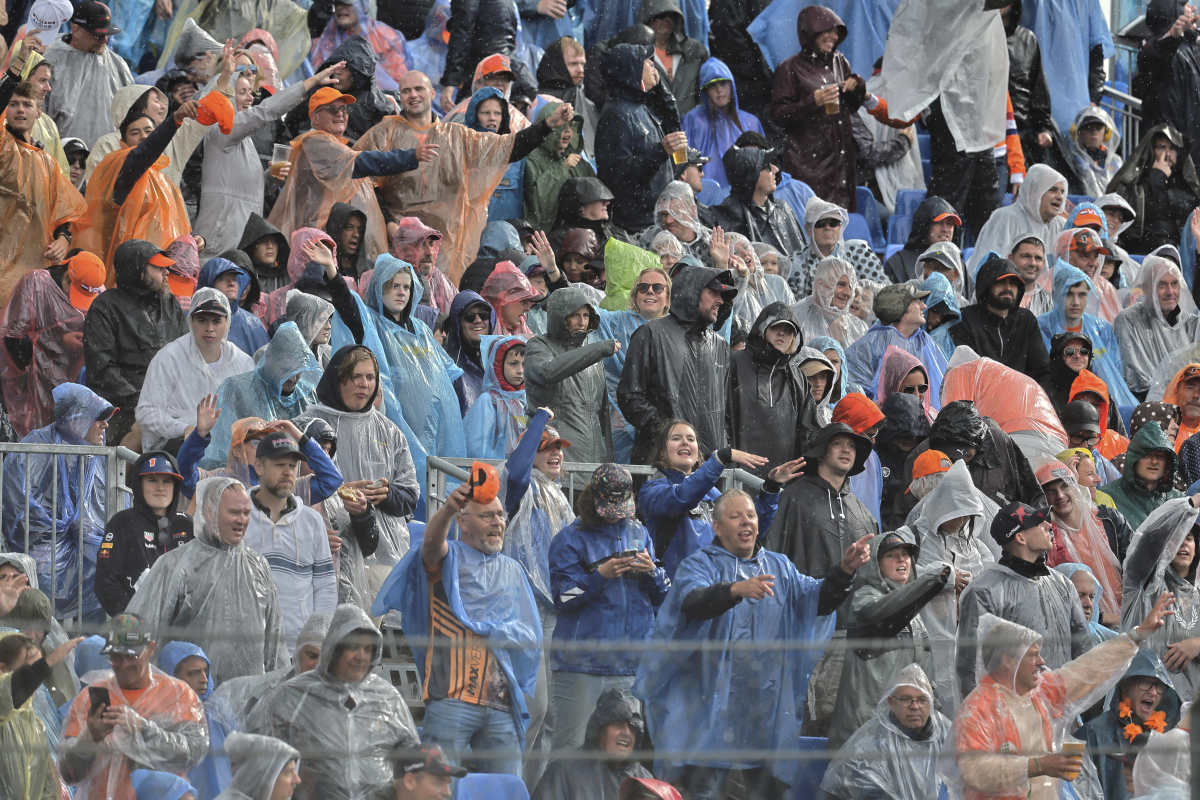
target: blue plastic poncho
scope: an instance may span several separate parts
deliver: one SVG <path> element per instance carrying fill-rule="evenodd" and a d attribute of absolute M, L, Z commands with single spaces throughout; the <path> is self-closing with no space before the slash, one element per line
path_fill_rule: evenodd
<path fill-rule="evenodd" d="M 434 92 L 433 102 L 436 112 L 445 113 L 450 109 L 441 109 L 440 104 L 441 85 L 438 81 L 444 70 L 449 45 L 441 38 L 451 13 L 451 4 L 446 0 L 437 0 L 430 9 L 427 15 L 424 30 L 421 36 L 406 43 L 406 49 L 410 70 L 420 71 L 428 76 L 432 84 Z"/>
<path fill-rule="evenodd" d="M 423 288 L 411 265 L 388 254 L 380 254 L 364 297 L 370 317 L 364 319 L 364 328 L 369 322 L 377 334 L 381 349 L 376 352 L 382 371 L 384 361 L 387 365 L 385 412 L 403 431 L 408 441 L 419 481 L 423 486 L 427 454 L 453 458 L 466 456 L 464 430 L 453 382 L 463 373 L 438 343 L 426 324 L 410 316 L 400 325 L 383 306 L 382 286 L 404 269 L 412 279 L 412 291 L 408 306 L 403 313 L 406 317 L 421 300 Z"/>
<path fill-rule="evenodd" d="M 809 5 L 823 5 L 832 9 L 845 24 L 848 32 L 847 38 L 838 46 L 838 50 L 849 60 L 854 73 L 866 76 L 871 75 L 875 61 L 883 55 L 888 31 L 899 0 L 877 0 L 871 3 L 860 0 L 827 0 L 821 3 L 814 0 L 775 0 L 747 28 L 748 33 L 759 46 L 770 67 L 774 70 L 785 60 L 800 51 L 796 22 L 799 12 Z"/>
<path fill-rule="evenodd" d="M 956 316 L 928 333 L 938 345 L 947 360 L 951 358 L 956 347 L 949 334 L 949 330 L 961 320 L 961 310 L 954 292 L 953 288 L 947 278 L 939 272 L 934 272 L 918 286 L 920 291 L 927 291 L 931 293 L 924 301 L 927 307 L 931 308 L 940 303 L 944 304 Z"/>
<path fill-rule="evenodd" d="M 196 789 L 184 779 L 171 773 L 144 769 L 136 769 L 131 774 L 131 782 L 137 800 L 177 800 L 189 792 L 196 793 Z"/>
<path fill-rule="evenodd" d="M 701 154 L 711 159 L 704 167 L 705 177 L 714 181 L 724 188 L 730 186 L 722 162 L 722 156 L 735 142 L 741 134 L 747 131 L 763 132 L 761 123 L 755 115 L 739 109 L 736 82 L 728 66 L 718 58 L 710 58 L 701 65 L 699 75 L 700 103 L 682 117 L 683 130 L 687 136 L 689 146 L 698 149 Z M 732 100 L 737 123 L 729 116 L 712 107 L 712 103 L 704 89 L 711 81 L 730 80 L 732 92 Z"/>
<path fill-rule="evenodd" d="M 1054 568 L 1069 579 L 1074 573 L 1082 570 L 1092 576 L 1095 583 L 1096 593 L 1092 614 L 1087 623 L 1088 629 L 1091 635 L 1092 646 L 1100 644 L 1119 635 L 1118 632 L 1101 624 L 1098 620 L 1100 601 L 1104 591 L 1102 584 L 1096 580 L 1091 568 L 1081 563 L 1067 562 L 1056 565 Z"/>
<path fill-rule="evenodd" d="M 881 508 L 883 485 L 882 466 L 877 453 L 873 450 L 865 462 L 863 472 L 849 478 L 849 490 L 871 513 L 882 530 Z"/>
<path fill-rule="evenodd" d="M 102 456 L 69 457 L 32 454 L 26 457 L 11 454 L 3 463 L 3 531 L 8 550 L 30 554 L 37 562 L 38 585 L 55 603 L 55 618 L 79 614 L 79 583 L 84 581 L 83 608 L 84 616 L 96 613 L 101 608 L 93 589 L 97 555 L 105 530 L 105 462 Z M 96 420 L 111 413 L 113 406 L 84 386 L 68 382 L 53 388 L 55 422 L 32 432 L 20 441 L 25 444 L 86 445 L 85 435 Z M 78 571 L 82 560 L 83 574 Z"/>
<path fill-rule="evenodd" d="M 640 0 L 580 0 L 576 5 L 576 9 L 582 12 L 583 39 L 589 46 L 609 39 L 639 22 Z M 707 46 L 709 35 L 709 24 L 706 0 L 682 0 L 678 3 L 683 13 L 685 35 Z"/>
<path fill-rule="evenodd" d="M 476 258 L 496 258 L 506 249 L 522 250 L 522 247 L 519 234 L 514 226 L 505 221 L 496 221 L 487 223 L 480 236 L 480 243 Z"/>
<path fill-rule="evenodd" d="M 941 387 L 943 376 L 948 367 L 948 362 L 940 347 L 926 331 L 919 329 L 908 339 L 903 338 L 895 327 L 875 323 L 867 333 L 849 347 L 846 352 L 846 370 L 851 381 L 863 387 L 870 387 L 874 381 L 876 371 L 888 345 L 893 345 L 915 356 L 923 365 L 928 375 L 930 404 L 936 411 L 941 409 Z M 870 395 L 869 388 L 864 393 Z"/>
<path fill-rule="evenodd" d="M 228 787 L 232 779 L 232 773 L 228 759 L 224 751 L 224 742 L 231 730 L 227 729 L 223 721 L 223 715 L 211 713 L 209 703 L 214 687 L 211 672 L 211 663 L 202 648 L 189 642 L 173 641 L 164 646 L 158 657 L 160 670 L 173 677 L 180 662 L 189 657 L 196 656 L 201 658 L 210 666 L 207 688 L 200 698 L 205 704 L 209 735 L 209 753 L 202 762 L 187 772 L 188 779 L 194 787 L 196 800 L 213 800 Z"/>
<path fill-rule="evenodd" d="M 240 306 L 231 304 L 233 308 L 233 316 L 229 324 L 228 340 L 252 357 L 258 349 L 270 342 L 271 338 L 259 317 Z M 239 297 L 243 297 L 251 282 L 251 276 L 245 270 L 234 263 L 222 258 L 213 258 L 206 262 L 201 268 L 197 281 L 197 290 L 211 286 L 221 274 L 232 272 L 237 275 Z"/>
<path fill-rule="evenodd" d="M 1084 313 L 1081 322 L 1081 330 L 1091 339 L 1093 348 L 1093 364 L 1091 371 L 1103 380 L 1109 389 L 1110 400 L 1119 406 L 1132 406 L 1138 404 L 1125 381 L 1124 367 L 1119 342 L 1112 325 L 1088 313 Z M 1090 295 L 1093 291 L 1093 283 L 1082 271 L 1059 259 L 1054 266 L 1052 291 L 1054 310 L 1038 317 L 1038 323 L 1048 352 L 1051 339 L 1055 334 L 1066 332 L 1066 322 L 1063 310 L 1068 289 L 1081 282 L 1086 282 Z"/>
<path fill-rule="evenodd" d="M 1112 58 L 1116 51 L 1108 23 L 1099 3 L 1094 0 L 1023 0 L 1021 24 L 1033 31 L 1041 47 L 1043 68 L 1050 91 L 1053 118 L 1062 132 L 1067 132 L 1077 113 L 1091 103 L 1088 86 L 1089 54 L 1092 48 L 1101 46 L 1104 60 Z"/>
<path fill-rule="evenodd" d="M 729 749 L 795 752 L 809 678 L 833 632 L 836 615 L 816 616 L 821 582 L 799 573 L 787 557 L 761 548 L 749 559 L 739 559 L 715 543 L 683 561 L 675 575 L 673 586 L 659 612 L 648 641 L 673 646 L 669 649 L 649 649 L 644 652 L 633 690 L 646 703 L 647 728 L 658 751 L 714 754 L 701 760 L 704 766 L 730 769 L 763 766 L 763 762 L 722 761 L 719 754 Z M 759 601 L 743 601 L 715 619 L 689 622 L 680 607 L 689 593 L 725 581 L 738 581 L 761 574 L 775 574 L 774 595 Z M 789 760 L 771 760 L 764 764 L 770 773 L 787 784 L 794 784 L 799 763 Z M 664 779 L 675 779 L 687 762 L 687 758 L 657 761 L 654 773 Z M 785 641 L 796 646 L 782 649 L 772 646 Z"/>
<path fill-rule="evenodd" d="M 513 390 L 505 389 L 501 384 L 502 375 L 495 362 L 501 349 L 526 344 L 522 338 L 513 336 L 482 336 L 481 350 L 485 371 L 482 393 L 463 419 L 467 457 L 485 459 L 505 459 L 515 448 L 528 423 L 524 388 Z"/>
<path fill-rule="evenodd" d="M 442 565 L 442 581 L 450 606 L 459 622 L 477 634 L 504 644 L 493 651 L 511 687 L 518 687 L 521 691 L 511 691 L 513 717 L 522 750 L 529 718 L 524 696 L 534 694 L 543 635 L 538 609 L 523 567 L 516 561 L 502 554 L 486 555 L 457 540 L 448 542 L 449 551 Z M 382 585 L 369 613 L 378 617 L 392 610 L 399 610 L 405 622 L 405 634 L 409 637 L 422 684 L 425 680 L 426 647 L 417 644 L 431 637 L 430 622 L 429 585 L 419 543 L 415 543 Z"/>
<path fill-rule="evenodd" d="M 221 385 L 217 394 L 217 407 L 222 411 L 210 435 L 211 439 L 201 463 L 202 468 L 212 470 L 226 466 L 232 441 L 232 424 L 241 418 L 258 417 L 266 421 L 293 419 L 303 413 L 315 400 L 315 386 L 321 375 L 321 366 L 295 322 L 287 322 L 279 327 L 254 371 L 229 377 Z M 289 395 L 281 393 L 284 382 L 298 376 L 299 380 Z"/>

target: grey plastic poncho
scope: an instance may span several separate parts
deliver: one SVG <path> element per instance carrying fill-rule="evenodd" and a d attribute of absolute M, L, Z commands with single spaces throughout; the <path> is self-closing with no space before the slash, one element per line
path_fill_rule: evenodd
<path fill-rule="evenodd" d="M 1140 623 L 1162 592 L 1169 591 L 1175 594 L 1174 615 L 1167 617 L 1164 627 L 1146 639 L 1144 645 L 1166 660 L 1169 645 L 1200 635 L 1200 590 L 1196 588 L 1197 558 L 1194 558 L 1186 576 L 1181 578 L 1170 565 L 1186 535 L 1197 521 L 1198 511 L 1192 507 L 1188 498 L 1178 498 L 1167 501 L 1152 512 L 1135 532 L 1128 548 L 1124 564 L 1121 630 L 1128 630 Z M 1192 698 L 1200 686 L 1200 660 L 1193 659 L 1180 673 L 1173 674 L 1172 679 L 1180 697 Z"/>
<path fill-rule="evenodd" d="M 275 781 L 288 763 L 300 759 L 300 752 L 280 740 L 265 736 L 234 732 L 225 740 L 225 751 L 229 758 L 233 773 L 231 784 L 218 796 L 218 800 L 271 800 Z"/>
<path fill-rule="evenodd" d="M 321 298 L 298 290 L 288 290 L 286 297 L 286 314 L 288 321 L 295 322 L 303 338 L 317 356 L 322 369 L 327 365 L 331 355 L 330 345 L 328 341 L 314 348 L 313 343 L 336 312 L 332 303 Z"/>
<path fill-rule="evenodd" d="M 1134 390 L 1146 390 L 1156 367 L 1168 359 L 1171 353 L 1188 345 L 1195 339 L 1200 318 L 1179 266 L 1165 258 L 1151 255 L 1145 258 L 1138 276 L 1141 299 L 1118 314 L 1112 324 L 1120 345 L 1120 355 L 1123 360 L 1125 381 Z M 1156 288 L 1160 280 L 1171 275 L 1179 282 L 1179 314 L 1172 326 L 1165 318 L 1158 299 Z"/>
<path fill-rule="evenodd" d="M 838 751 L 827 769 L 820 788 L 831 797 L 852 800 L 875 798 L 882 800 L 900 800 L 937 797 L 942 783 L 936 772 L 938 756 L 949 734 L 951 721 L 936 709 L 937 698 L 928 677 L 917 664 L 911 664 L 898 671 L 876 704 L 874 717 L 862 725 Z M 888 698 L 901 689 L 922 693 L 930 702 L 929 734 L 916 740 L 903 731 L 890 711 Z"/>
<path fill-rule="evenodd" d="M 998 506 L 975 488 L 966 463 L 960 460 L 954 463 L 935 488 L 919 502 L 909 514 L 906 524 L 919 535 L 921 550 L 916 563 L 923 570 L 936 562 L 945 562 L 976 577 L 998 559 L 1000 551 L 989 531 Z M 930 635 L 934 665 L 933 676 L 942 710 L 951 715 L 961 700 L 954 668 L 957 654 L 958 598 L 952 579 L 922 610 L 921 617 Z M 949 534 L 939 530 L 944 522 L 964 516 L 970 518 L 955 534 Z"/>
<path fill-rule="evenodd" d="M 1031 233 L 1046 243 L 1056 242 L 1059 233 L 1064 229 L 1065 221 L 1061 216 L 1054 216 L 1047 222 L 1042 221 L 1040 206 L 1044 194 L 1054 186 L 1061 186 L 1065 193 L 1067 186 L 1066 177 L 1044 164 L 1037 164 L 1029 168 L 1019 195 L 1010 206 L 1003 207 L 994 212 L 976 237 L 975 249 L 967 264 L 968 273 L 973 278 L 987 253 L 993 251 L 1007 257 L 1007 249 L 1017 237 Z"/>
<path fill-rule="evenodd" d="M 294 322 L 289 321 L 280 326 L 267 346 L 254 371 L 227 378 L 218 389 L 217 405 L 221 413 L 211 433 L 211 439 L 201 463 L 203 469 L 215 469 L 225 466 L 232 441 L 232 424 L 241 418 L 258 417 L 266 421 L 297 418 L 314 401 L 316 381 L 320 378 L 320 366 L 308 343 Z M 298 376 L 299 380 L 289 394 L 283 394 L 283 386 L 288 380 Z"/>
<path fill-rule="evenodd" d="M 236 479 L 221 477 L 202 480 L 196 490 L 195 539 L 160 557 L 143 578 L 126 612 L 139 615 L 154 632 L 160 648 L 173 640 L 189 641 L 201 647 L 209 657 L 215 685 L 234 677 L 262 674 L 286 666 L 288 656 L 284 638 L 282 616 L 277 592 L 266 558 L 241 543 L 233 547 L 222 542 L 216 518 L 223 493 L 231 487 L 246 488 Z"/>
<path fill-rule="evenodd" d="M 269 733 L 298 748 L 302 755 L 300 770 L 302 782 L 293 796 L 299 800 L 366 800 L 376 788 L 391 782 L 392 768 L 387 756 L 392 747 L 414 745 L 419 741 L 414 722 L 404 700 L 391 684 L 373 672 L 381 659 L 382 637 L 368 615 L 354 604 L 341 604 L 335 612 L 316 669 L 290 679 L 272 698 L 266 711 Z M 343 640 L 353 634 L 370 634 L 376 641 L 375 655 L 364 678 L 353 685 L 332 675 L 332 663 Z"/>

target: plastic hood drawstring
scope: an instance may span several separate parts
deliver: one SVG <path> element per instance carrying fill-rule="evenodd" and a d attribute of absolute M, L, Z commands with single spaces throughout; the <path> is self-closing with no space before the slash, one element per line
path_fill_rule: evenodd
<path fill-rule="evenodd" d="M 832 506 L 832 500 L 833 490 L 827 490 L 827 501 L 829 505 L 830 516 L 831 520 L 840 519 L 845 520 L 844 505 L 841 492 L 836 492 L 836 495 L 839 501 L 839 511 L 837 516 L 835 516 Z"/>

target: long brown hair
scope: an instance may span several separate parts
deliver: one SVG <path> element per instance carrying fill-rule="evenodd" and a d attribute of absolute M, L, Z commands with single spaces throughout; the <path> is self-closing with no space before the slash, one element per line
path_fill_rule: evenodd
<path fill-rule="evenodd" d="M 590 482 L 576 495 L 575 511 L 578 516 L 581 528 L 594 531 L 599 530 L 607 523 L 599 514 L 596 508 L 595 496 L 592 482 Z"/>
<path fill-rule="evenodd" d="M 653 453 L 651 465 L 663 472 L 679 470 L 671 464 L 667 454 L 667 447 L 673 428 L 678 425 L 686 425 L 698 436 L 695 428 L 689 421 L 679 418 L 675 418 L 668 421 L 661 426 L 654 440 Z M 693 472 L 703 463 L 704 457 L 699 450 L 699 444 L 697 440 L 697 449 L 696 460 L 692 467 Z"/>

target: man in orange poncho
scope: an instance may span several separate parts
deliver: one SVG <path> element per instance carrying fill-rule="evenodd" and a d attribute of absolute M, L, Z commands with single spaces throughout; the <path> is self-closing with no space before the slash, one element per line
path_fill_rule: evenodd
<path fill-rule="evenodd" d="M 1182 416 L 1174 443 L 1176 453 L 1180 450 L 1184 442 L 1195 433 L 1200 432 L 1200 364 L 1192 363 L 1182 368 L 1169 383 L 1164 391 L 1163 402 L 1173 404 L 1180 408 Z"/>
<path fill-rule="evenodd" d="M 7 132 L 0 131 L 0 304 L 6 303 L 15 284 L 28 272 L 62 261 L 71 245 L 70 224 L 86 225 L 87 209 L 84 199 L 59 169 L 56 161 L 31 139 L 30 133 L 42 113 L 41 106 L 42 94 L 31 84 L 22 82 L 9 70 L 0 81 L 0 107 L 4 107 Z"/>
<path fill-rule="evenodd" d="M 361 151 L 381 151 L 430 143 L 442 147 L 439 159 L 410 173 L 381 180 L 378 185 L 385 211 L 392 220 L 411 215 L 444 234 L 437 265 L 455 284 L 477 253 L 480 234 L 487 221 L 488 202 L 509 165 L 532 153 L 554 129 L 572 120 L 574 111 L 570 104 L 562 104 L 549 118 L 515 133 L 498 135 L 436 120 L 432 114 L 433 87 L 427 75 L 415 70 L 406 74 L 400 83 L 401 115 L 390 115 L 360 138 L 354 148 Z"/>
<path fill-rule="evenodd" d="M 1120 418 L 1113 411 L 1108 388 L 1104 381 L 1086 369 L 1082 369 L 1072 383 L 1068 401 L 1083 400 L 1094 406 L 1099 416 L 1101 438 L 1096 447 L 1100 454 L 1111 461 L 1118 455 L 1125 452 L 1129 445 L 1129 439 L 1113 428 L 1113 423 Z"/>
<path fill-rule="evenodd" d="M 292 233 L 303 228 L 324 229 L 333 205 L 345 202 L 366 215 L 366 226 L 361 245 L 372 265 L 378 255 L 388 251 L 385 223 L 375 194 L 376 179 L 418 169 L 421 162 L 431 161 L 439 150 L 436 143 L 417 143 L 413 149 L 393 149 L 389 152 L 358 153 L 348 147 L 344 136 L 348 119 L 348 106 L 356 102 L 353 96 L 326 85 L 314 92 L 307 103 L 312 129 L 293 140 L 286 181 L 268 219 L 289 241 Z"/>
<path fill-rule="evenodd" d="M 1054 800 L 1059 796 L 1060 780 L 1074 780 L 1082 767 L 1082 756 L 1053 751 L 1053 728 L 1072 718 L 1100 698 L 1122 677 L 1144 640 L 1162 627 L 1174 595 L 1164 593 L 1139 626 L 1100 645 L 1053 671 L 1043 671 L 1045 663 L 1040 654 L 1042 635 L 1022 626 L 987 614 L 980 622 L 981 651 L 987 673 L 959 707 L 948 744 L 955 754 L 954 768 L 942 771 L 943 778 L 962 787 L 963 800 Z M 1000 514 L 992 525 L 1008 523 Z"/>

